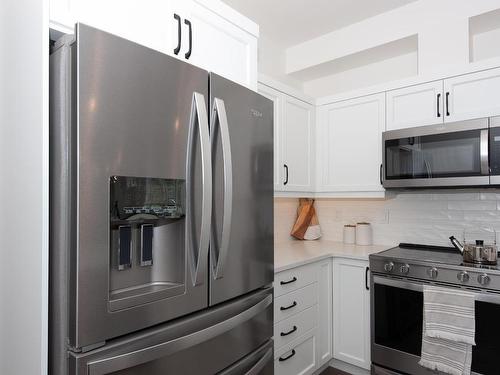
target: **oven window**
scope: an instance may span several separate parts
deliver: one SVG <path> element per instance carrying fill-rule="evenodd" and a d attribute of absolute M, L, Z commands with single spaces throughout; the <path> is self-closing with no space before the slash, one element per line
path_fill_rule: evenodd
<path fill-rule="evenodd" d="M 383 285 L 379 284 L 375 284 L 374 289 L 375 303 L 374 307 L 375 343 L 387 347 L 418 356 L 421 354 L 423 303 L 423 294 L 420 292 Z"/>
<path fill-rule="evenodd" d="M 385 168 L 387 180 L 397 179 L 435 178 L 481 176 L 480 146 L 480 129 L 449 133 L 405 138 L 385 141 Z"/>

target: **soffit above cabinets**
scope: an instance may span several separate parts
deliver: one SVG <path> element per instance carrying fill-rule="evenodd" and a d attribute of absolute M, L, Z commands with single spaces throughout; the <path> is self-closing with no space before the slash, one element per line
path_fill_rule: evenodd
<path fill-rule="evenodd" d="M 380 0 L 374 1 L 352 0 L 276 0 L 272 1 L 266 0 L 222 0 L 227 4 L 259 24 L 262 32 L 284 48 L 292 46 L 374 16 L 408 4 L 417 0 Z"/>

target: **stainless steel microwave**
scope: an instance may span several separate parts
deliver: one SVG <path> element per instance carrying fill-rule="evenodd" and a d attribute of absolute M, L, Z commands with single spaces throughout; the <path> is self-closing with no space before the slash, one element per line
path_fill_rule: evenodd
<path fill-rule="evenodd" d="M 455 187 L 500 185 L 500 116 L 451 123 L 388 131 L 384 132 L 382 137 L 383 149 L 381 172 L 381 183 L 386 188 Z"/>

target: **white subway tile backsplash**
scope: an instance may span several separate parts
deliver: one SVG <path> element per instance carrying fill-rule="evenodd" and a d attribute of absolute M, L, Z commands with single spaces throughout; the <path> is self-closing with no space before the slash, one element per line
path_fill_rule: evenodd
<path fill-rule="evenodd" d="M 449 245 L 448 237 L 452 235 L 462 239 L 465 230 L 472 230 L 480 228 L 496 231 L 498 240 L 500 237 L 500 189 L 490 190 L 474 190 L 428 190 L 415 192 L 407 191 L 390 191 L 386 193 L 386 199 L 317 199 L 315 204 L 323 234 L 323 238 L 342 242 L 343 225 L 363 221 L 371 222 L 373 227 L 374 243 L 391 245 L 401 242 L 411 242 L 441 245 Z M 296 216 L 297 199 L 281 199 L 275 199 L 275 237 L 276 241 L 286 240 Z"/>
<path fill-rule="evenodd" d="M 497 201 L 448 201 L 448 210 L 471 210 L 475 211 L 482 210 L 488 210 L 493 211 L 497 209 Z"/>

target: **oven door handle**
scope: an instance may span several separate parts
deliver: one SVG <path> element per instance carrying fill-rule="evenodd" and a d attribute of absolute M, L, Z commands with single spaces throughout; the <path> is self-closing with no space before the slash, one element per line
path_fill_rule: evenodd
<path fill-rule="evenodd" d="M 401 289 L 411 290 L 423 293 L 423 289 L 424 285 L 434 285 L 440 287 L 449 288 L 453 290 L 455 288 L 449 285 L 438 283 L 427 284 L 427 283 L 412 282 L 404 280 L 398 279 L 394 279 L 378 276 L 373 276 L 373 281 L 374 285 L 384 285 Z M 500 305 L 500 293 L 487 292 L 483 292 L 466 288 L 462 289 L 474 294 L 475 301 L 496 304 Z"/>

